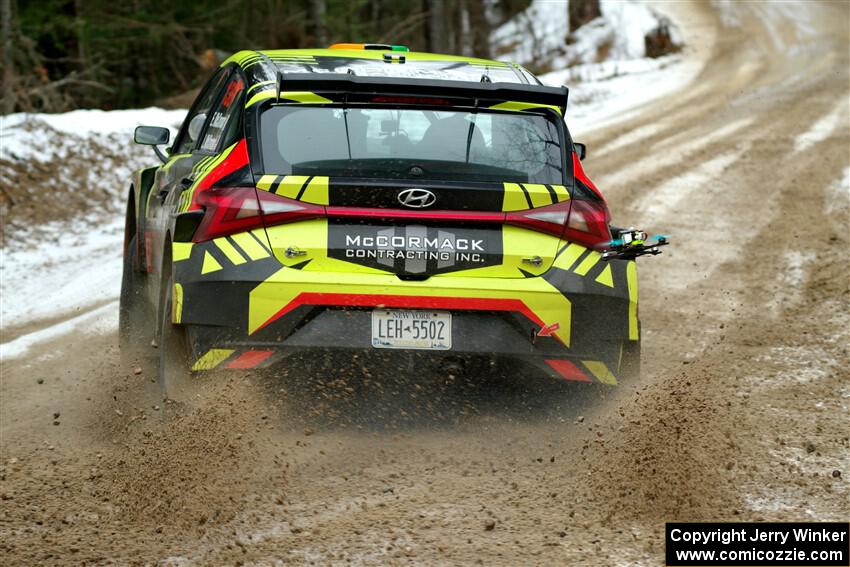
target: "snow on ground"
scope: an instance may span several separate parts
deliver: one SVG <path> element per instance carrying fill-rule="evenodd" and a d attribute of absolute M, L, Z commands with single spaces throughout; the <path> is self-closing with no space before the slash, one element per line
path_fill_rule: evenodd
<path fill-rule="evenodd" d="M 0 254 L 0 271 L 3 275 L 1 285 L 3 300 L 0 304 L 0 319 L 3 329 L 13 328 L 34 321 L 52 319 L 63 319 L 116 298 L 120 287 L 123 232 L 123 216 L 108 220 L 97 229 L 80 232 L 69 230 L 65 223 L 54 223 L 48 228 L 54 236 L 43 239 L 35 248 Z"/>
<path fill-rule="evenodd" d="M 525 10 L 495 30 L 491 38 L 491 43 L 500 59 L 513 61 L 525 65 L 529 63 L 549 57 L 553 53 L 563 49 L 569 28 L 566 2 L 547 0 L 532 0 L 531 5 Z"/>
<path fill-rule="evenodd" d="M 671 93 L 691 81 L 702 68 L 704 61 L 697 57 L 685 57 L 681 53 L 655 58 L 646 57 L 644 37 L 663 23 L 668 25 L 673 41 L 678 45 L 684 44 L 680 30 L 681 24 L 675 14 L 668 13 L 669 5 L 631 0 L 600 0 L 602 16 L 575 30 L 566 46 L 563 41 L 567 27 L 566 3 L 547 0 L 534 0 L 527 11 L 559 23 L 558 35 L 547 35 L 542 48 L 535 47 L 535 38 L 530 34 L 507 55 L 521 62 L 532 63 L 548 58 L 554 71 L 539 76 L 543 84 L 555 86 L 566 85 L 570 88 L 567 121 L 572 134 L 581 136 L 585 132 L 625 118 L 630 110 L 634 112 L 644 102 Z M 496 31 L 497 44 L 523 28 L 519 24 L 529 17 L 521 14 Z"/>
<path fill-rule="evenodd" d="M 833 230 L 837 233 L 845 230 L 850 220 L 850 166 L 844 170 L 841 178 L 837 179 L 828 187 L 825 195 L 824 210 L 829 215 Z"/>
<path fill-rule="evenodd" d="M 137 125 L 159 125 L 172 127 L 172 136 L 185 116 L 186 110 L 167 110 L 153 108 L 109 111 L 93 109 L 78 110 L 60 114 L 40 114 L 18 113 L 0 117 L 0 159 L 32 159 L 44 161 L 57 156 L 62 157 L 61 148 L 52 143 L 56 132 L 69 136 L 74 141 L 90 138 L 100 141 L 124 144 L 132 140 L 133 131 Z"/>
<path fill-rule="evenodd" d="M 114 300 L 92 310 L 86 311 L 61 322 L 27 334 L 22 335 L 10 341 L 0 344 L 0 360 L 10 358 L 20 357 L 28 353 L 32 347 L 37 347 L 43 343 L 75 332 L 88 335 L 111 331 L 117 328 L 118 322 L 118 302 Z M 42 359 L 49 357 L 53 354 L 48 352 L 38 358 Z"/>
<path fill-rule="evenodd" d="M 177 127 L 185 115 L 185 110 L 168 111 L 157 108 L 115 111 L 79 110 L 62 114 L 16 114 L 0 117 L 0 183 L 13 191 L 15 180 L 9 177 L 14 168 L 40 164 L 35 172 L 46 170 L 51 186 L 38 177 L 24 195 L 29 199 L 39 199 L 41 191 L 53 191 L 60 195 L 57 200 L 67 204 L 82 193 L 91 200 L 91 207 L 84 206 L 69 219 L 27 226 L 28 218 L 2 221 L 13 234 L 0 251 L 0 358 L 23 355 L 34 345 L 75 328 L 97 325 L 113 328 L 118 323 L 114 304 L 120 290 L 124 192 L 133 170 L 158 163 L 152 149 L 132 144 L 133 129 L 139 124 Z M 38 323 L 50 324 L 47 328 L 34 333 L 27 333 Z M 25 170 L 24 178 L 33 173 Z"/>
<path fill-rule="evenodd" d="M 638 113 L 637 107 L 651 100 L 676 91 L 695 77 L 701 67 L 693 62 L 684 60 L 681 56 L 677 55 L 651 60 L 644 59 L 619 63 L 610 75 L 605 74 L 603 78 L 572 83 L 572 70 L 555 71 L 539 77 L 544 84 L 554 86 L 567 85 L 570 90 L 566 119 L 571 133 L 574 137 L 617 121 L 625 119 Z M 606 63 L 591 66 L 601 73 L 611 64 Z"/>
<path fill-rule="evenodd" d="M 846 215 L 850 206 L 850 166 L 844 170 L 841 178 L 838 179 L 828 188 L 825 208 L 828 214 L 833 215 L 842 213 Z"/>
<path fill-rule="evenodd" d="M 80 110 L 58 115 L 12 115 L 0 118 L 0 160 L 28 160 L 53 162 L 73 155 L 68 149 L 94 141 L 97 147 L 118 147 L 126 162 L 108 169 L 110 173 L 100 173 L 99 184 L 116 187 L 113 205 L 96 215 L 42 226 L 39 238 L 28 248 L 8 245 L 0 250 L 0 359 L 21 356 L 40 343 L 70 331 L 85 332 L 114 329 L 117 324 L 116 303 L 120 288 L 123 188 L 131 170 L 156 162 L 149 149 L 132 145 L 132 129 L 140 124 L 176 127 L 186 113 L 152 108 L 118 111 Z M 571 90 L 567 119 L 573 133 L 581 133 L 627 115 L 643 103 L 680 87 L 695 75 L 702 62 L 691 62 L 678 55 L 654 59 L 643 58 L 643 34 L 650 21 L 658 23 L 653 11 L 633 2 L 602 1 L 604 22 L 597 22 L 580 42 L 583 50 L 594 41 L 608 41 L 598 28 L 619 27 L 630 31 L 617 39 L 610 53 L 621 59 L 607 59 L 601 63 L 587 62 L 571 69 L 553 72 L 540 77 L 546 84 L 569 84 Z M 534 0 L 530 14 L 512 21 L 516 32 L 525 16 L 540 24 L 535 28 L 548 42 L 554 37 L 562 48 L 566 30 L 566 3 Z M 27 332 L 41 322 L 41 331 Z M 555 19 L 562 12 L 563 20 Z"/>
<path fill-rule="evenodd" d="M 765 24 L 774 48 L 779 51 L 785 51 L 791 56 L 800 49 L 810 49 L 813 43 L 801 40 L 816 37 L 820 32 L 814 19 L 816 12 L 809 9 L 808 2 L 741 2 L 737 0 L 712 0 L 713 6 L 717 9 L 723 25 L 729 27 L 741 27 L 741 11 L 748 11 L 756 15 L 761 22 Z"/>
<path fill-rule="evenodd" d="M 0 246 L 8 250 L 34 246 L 51 235 L 45 224 L 47 218 L 55 222 L 64 221 L 67 227 L 60 232 L 82 232 L 102 224 L 102 219 L 121 212 L 130 178 L 134 170 L 157 163 L 157 159 L 150 148 L 132 143 L 133 128 L 141 123 L 176 127 L 186 111 L 167 111 L 156 108 L 148 109 L 115 111 L 79 110 L 63 114 L 16 114 L 0 117 L 0 209 L 3 221 L 0 231 Z"/>
<path fill-rule="evenodd" d="M 704 162 L 692 170 L 682 175 L 670 179 L 661 185 L 637 204 L 637 209 L 647 218 L 667 216 L 683 206 L 687 209 L 686 203 L 693 194 L 704 189 L 709 183 L 722 177 L 725 170 L 741 158 L 741 152 L 734 150 L 717 156 L 710 160 Z"/>
<path fill-rule="evenodd" d="M 544 63 L 555 69 L 580 64 L 625 61 L 643 58 L 645 54 L 644 36 L 657 28 L 664 18 L 645 3 L 632 0 L 600 0 L 600 9 L 602 16 L 574 30 L 569 29 L 567 2 L 555 0 L 533 0 L 528 8 L 494 31 L 491 42 L 500 58 L 539 68 Z M 674 43 L 681 44 L 681 38 L 675 26 L 670 26 Z M 573 31 L 568 41 L 566 35 Z"/>
<path fill-rule="evenodd" d="M 798 135 L 795 139 L 795 152 L 799 153 L 808 149 L 831 136 L 836 130 L 840 134 L 845 133 L 849 123 L 847 111 L 848 107 L 847 100 L 839 100 L 835 106 L 826 114 L 819 119 L 806 131 Z"/>

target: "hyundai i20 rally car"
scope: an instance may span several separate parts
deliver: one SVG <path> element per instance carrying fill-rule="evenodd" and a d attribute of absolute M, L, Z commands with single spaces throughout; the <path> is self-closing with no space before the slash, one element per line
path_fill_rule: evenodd
<path fill-rule="evenodd" d="M 640 353 L 637 276 L 634 255 L 605 251 L 612 240 L 607 204 L 581 168 L 584 146 L 573 143 L 565 123 L 567 88 L 546 87 L 521 66 L 489 60 L 411 52 L 399 46 L 345 44 L 327 49 L 238 52 L 224 62 L 197 97 L 171 147 L 164 153 L 156 147 L 170 141 L 167 128 L 138 127 L 136 142 L 153 145 L 163 164 L 136 172 L 131 180 L 127 208 L 120 327 L 123 352 L 152 343 L 159 348 L 161 383 L 169 395 L 192 376 L 214 369 L 250 369 L 284 364 L 291 355 L 352 355 L 376 351 L 423 361 L 483 357 L 512 360 L 553 378 L 613 385 L 638 370 Z"/>

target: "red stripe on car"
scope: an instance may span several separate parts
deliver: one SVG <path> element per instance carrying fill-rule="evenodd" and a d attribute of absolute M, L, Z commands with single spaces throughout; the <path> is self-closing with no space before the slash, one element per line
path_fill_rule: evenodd
<path fill-rule="evenodd" d="M 600 197 L 605 203 L 605 198 L 595 185 L 586 174 L 584 171 L 578 156 L 574 151 L 572 155 L 573 164 L 574 178 L 584 184 Z"/>
<path fill-rule="evenodd" d="M 303 292 L 271 317 L 256 330 L 265 327 L 300 305 L 320 305 L 343 306 L 434 309 L 478 310 L 519 312 L 542 328 L 546 324 L 520 300 L 516 299 L 473 298 L 453 297 L 350 294 Z"/>
<path fill-rule="evenodd" d="M 232 369 L 243 369 L 254 368 L 271 356 L 274 351 L 266 350 L 250 350 L 243 353 L 227 365 L 227 368 Z"/>
<path fill-rule="evenodd" d="M 593 381 L 574 364 L 568 360 L 562 359 L 546 359 L 545 362 L 562 377 L 567 380 L 585 382 L 591 382 Z"/>
<path fill-rule="evenodd" d="M 246 140 L 242 138 L 224 160 L 205 176 L 199 183 L 193 194 L 193 201 L 187 210 L 199 210 L 203 207 L 197 202 L 197 197 L 200 192 L 208 188 L 224 177 L 249 164 L 249 159 Z"/>

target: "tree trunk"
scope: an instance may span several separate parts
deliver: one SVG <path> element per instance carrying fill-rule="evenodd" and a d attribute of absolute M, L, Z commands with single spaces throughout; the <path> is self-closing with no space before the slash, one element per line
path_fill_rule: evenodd
<path fill-rule="evenodd" d="M 80 69 L 84 71 L 88 69 L 88 61 L 86 45 L 85 30 L 85 24 L 82 15 L 82 0 L 74 0 L 74 10 L 75 18 L 74 25 L 77 36 L 77 54 L 78 56 Z"/>
<path fill-rule="evenodd" d="M 309 6 L 310 18 L 313 30 L 313 34 L 315 47 L 327 48 L 327 31 L 325 18 L 326 8 L 326 4 L 325 0 L 309 0 Z"/>
<path fill-rule="evenodd" d="M 569 0 L 568 6 L 569 24 L 569 32 L 573 32 L 583 25 L 602 15 L 599 4 L 599 0 Z"/>
<path fill-rule="evenodd" d="M 13 48 L 12 29 L 12 0 L 0 0 L 0 19 L 2 19 L 2 27 L 0 27 L 0 43 L 2 43 L 3 55 L 3 114 L 10 114 L 15 111 L 16 101 L 16 93 Z"/>
<path fill-rule="evenodd" d="M 468 10 L 468 0 L 458 0 L 457 15 L 456 13 L 457 21 L 455 34 L 457 38 L 457 44 L 455 51 L 467 56 L 472 55 L 472 47 L 469 11 Z"/>
<path fill-rule="evenodd" d="M 382 11 L 381 0 L 372 0 L 369 4 L 370 19 L 369 30 L 367 37 L 372 41 L 380 35 L 380 22 L 382 15 Z M 352 40 L 354 38 L 348 38 Z"/>
<path fill-rule="evenodd" d="M 444 31 L 445 26 L 444 7 L 444 0 L 427 0 L 428 19 L 427 34 L 427 40 L 428 50 L 433 53 L 440 52 L 445 52 L 446 49 Z"/>
<path fill-rule="evenodd" d="M 491 27 L 486 11 L 486 5 L 484 0 L 468 0 L 468 7 L 472 52 L 476 57 L 487 58 L 491 57 L 490 41 Z"/>

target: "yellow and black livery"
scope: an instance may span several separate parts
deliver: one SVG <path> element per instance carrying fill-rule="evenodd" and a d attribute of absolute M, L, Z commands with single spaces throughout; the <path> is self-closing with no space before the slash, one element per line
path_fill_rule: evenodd
<path fill-rule="evenodd" d="M 162 165 L 135 173 L 128 200 L 121 329 L 124 343 L 151 341 L 160 346 L 160 376 L 165 389 L 190 374 L 212 369 L 244 369 L 276 366 L 295 353 L 350 355 L 388 346 L 387 354 L 407 355 L 406 338 L 382 342 L 375 337 L 376 312 L 433 313 L 450 322 L 450 341 L 415 346 L 425 359 L 472 356 L 512 359 L 554 378 L 614 385 L 637 370 L 639 359 L 637 275 L 634 260 L 604 259 L 600 251 L 610 237 L 606 204 L 583 172 L 565 122 L 567 89 L 545 87 L 525 69 L 511 63 L 406 51 L 379 45 L 377 49 L 242 51 L 225 61 L 198 96 Z M 453 144 L 462 149 L 459 157 L 447 152 Z"/>

